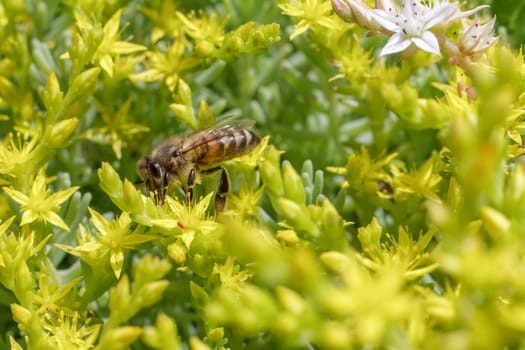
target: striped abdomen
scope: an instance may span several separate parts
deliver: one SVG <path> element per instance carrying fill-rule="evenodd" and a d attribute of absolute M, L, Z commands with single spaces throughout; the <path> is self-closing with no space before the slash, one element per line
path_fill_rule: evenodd
<path fill-rule="evenodd" d="M 258 145 L 260 141 L 259 137 L 252 132 L 246 129 L 236 129 L 232 130 L 212 130 L 202 136 L 196 150 L 197 158 L 195 159 L 199 164 L 206 165 L 217 163 L 241 156 L 249 152 Z"/>

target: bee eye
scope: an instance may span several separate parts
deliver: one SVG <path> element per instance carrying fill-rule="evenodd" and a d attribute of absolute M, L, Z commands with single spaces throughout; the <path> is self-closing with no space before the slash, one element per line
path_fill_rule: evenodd
<path fill-rule="evenodd" d="M 150 162 L 148 165 L 151 176 L 152 176 L 157 179 L 161 177 L 161 168 L 158 162 Z"/>

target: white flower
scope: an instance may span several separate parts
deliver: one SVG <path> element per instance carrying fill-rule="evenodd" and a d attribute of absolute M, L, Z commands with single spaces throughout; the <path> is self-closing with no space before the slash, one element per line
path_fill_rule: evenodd
<path fill-rule="evenodd" d="M 453 14 L 449 16 L 443 24 L 447 26 L 459 19 L 461 19 L 470 16 L 474 14 L 482 9 L 491 7 L 488 5 L 482 5 L 478 6 L 474 9 L 463 12 L 459 10 L 459 5 L 456 1 L 450 4 L 453 4 L 456 8 L 456 9 Z M 435 0 L 434 3 L 434 9 L 438 6 L 443 6 L 442 2 L 444 2 L 448 5 L 448 0 Z"/>
<path fill-rule="evenodd" d="M 458 12 L 457 3 L 452 3 L 436 0 L 433 7 L 431 8 L 419 3 L 419 0 L 403 0 L 402 5 L 402 11 L 398 12 L 390 6 L 387 11 L 380 9 L 375 9 L 370 11 L 373 18 L 386 30 L 393 33 L 385 46 L 379 55 L 387 55 L 403 51 L 413 44 L 425 51 L 438 55 L 440 55 L 439 43 L 436 36 L 430 29 L 439 24 L 446 22 Z"/>
<path fill-rule="evenodd" d="M 463 32 L 459 41 L 459 48 L 462 53 L 467 56 L 475 56 L 483 52 L 495 43 L 499 38 L 493 34 L 492 30 L 495 23 L 495 17 L 484 25 L 480 25 L 480 19 L 476 18 L 470 25 L 467 25 L 466 21 L 462 20 Z"/>

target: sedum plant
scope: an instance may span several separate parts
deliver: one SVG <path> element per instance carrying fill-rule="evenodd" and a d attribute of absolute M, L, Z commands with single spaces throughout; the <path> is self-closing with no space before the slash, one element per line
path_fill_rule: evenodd
<path fill-rule="evenodd" d="M 518 349 L 524 347 L 524 239 L 525 173 L 523 155 L 525 67 L 520 46 L 524 39 L 518 20 L 494 2 L 320 0 L 238 1 L 71 1 L 0 2 L 0 320 L 2 349 L 444 349 Z M 220 175 L 204 176 L 196 186 L 193 201 L 187 200 L 183 183 L 171 186 L 162 206 L 137 181 L 135 163 L 157 144 L 173 135 L 201 129 L 223 117 L 253 120 L 261 142 L 252 152 L 224 163 L 231 177 L 224 212 L 213 210 Z M 525 7 L 520 0 L 514 7 L 518 16 Z"/>

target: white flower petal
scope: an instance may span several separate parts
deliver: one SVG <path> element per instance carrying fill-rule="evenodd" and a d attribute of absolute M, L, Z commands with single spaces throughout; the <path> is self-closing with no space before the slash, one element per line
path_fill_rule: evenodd
<path fill-rule="evenodd" d="M 492 31 L 495 21 L 495 16 L 492 20 L 480 26 L 480 19 L 478 18 L 474 19 L 467 27 L 466 21 L 462 20 L 464 30 L 459 42 L 459 47 L 462 52 L 467 55 L 471 55 L 485 50 L 496 42 L 497 40 Z"/>
<path fill-rule="evenodd" d="M 419 21 L 425 16 L 432 11 L 430 8 L 419 2 L 419 0 L 402 0 L 402 12 L 404 16 L 408 18 L 410 17 L 418 20 Z"/>
<path fill-rule="evenodd" d="M 466 21 L 462 19 L 462 23 L 464 27 L 463 33 L 460 39 L 459 46 L 462 51 L 467 51 L 473 48 L 479 42 L 480 38 L 480 33 L 477 31 L 480 26 L 480 19 L 476 18 L 471 24 L 471 25 L 466 27 L 465 30 L 465 25 Z"/>
<path fill-rule="evenodd" d="M 386 11 L 377 9 L 369 10 L 369 13 L 374 20 L 381 26 L 387 30 L 391 32 L 398 32 L 401 30 L 400 25 L 404 20 L 404 17 L 398 13 L 390 13 Z"/>
<path fill-rule="evenodd" d="M 457 12 L 454 16 L 450 18 L 448 22 L 450 23 L 454 21 L 459 19 L 468 17 L 483 9 L 491 7 L 488 5 L 480 5 L 473 9 L 465 12 L 457 11 Z"/>
<path fill-rule="evenodd" d="M 437 55 L 441 56 L 440 52 L 439 43 L 436 37 L 432 32 L 428 31 L 424 31 L 419 39 L 417 36 L 412 38 L 413 43 L 421 49 L 430 53 L 433 53 Z"/>
<path fill-rule="evenodd" d="M 459 9 L 452 3 L 447 4 L 441 5 L 438 7 L 434 7 L 433 10 L 428 13 L 422 20 L 425 24 L 424 28 L 425 30 L 433 27 L 441 23 L 445 22 L 455 14 Z"/>
<path fill-rule="evenodd" d="M 475 53 L 484 51 L 494 44 L 498 39 L 498 37 L 496 36 L 492 36 L 487 39 L 479 43 L 474 50 Z"/>
<path fill-rule="evenodd" d="M 490 21 L 481 26 L 480 31 L 481 36 L 486 37 L 490 36 L 492 33 L 493 28 L 495 23 L 496 17 L 493 17 Z"/>
<path fill-rule="evenodd" d="M 375 2 L 375 6 L 377 9 L 381 9 L 391 13 L 399 12 L 396 4 L 393 0 L 376 0 Z"/>
<path fill-rule="evenodd" d="M 387 55 L 403 51 L 404 50 L 411 45 L 411 40 L 407 38 L 404 37 L 402 33 L 394 33 L 390 38 L 387 43 L 383 48 L 380 53 L 380 57 L 381 56 Z"/>

